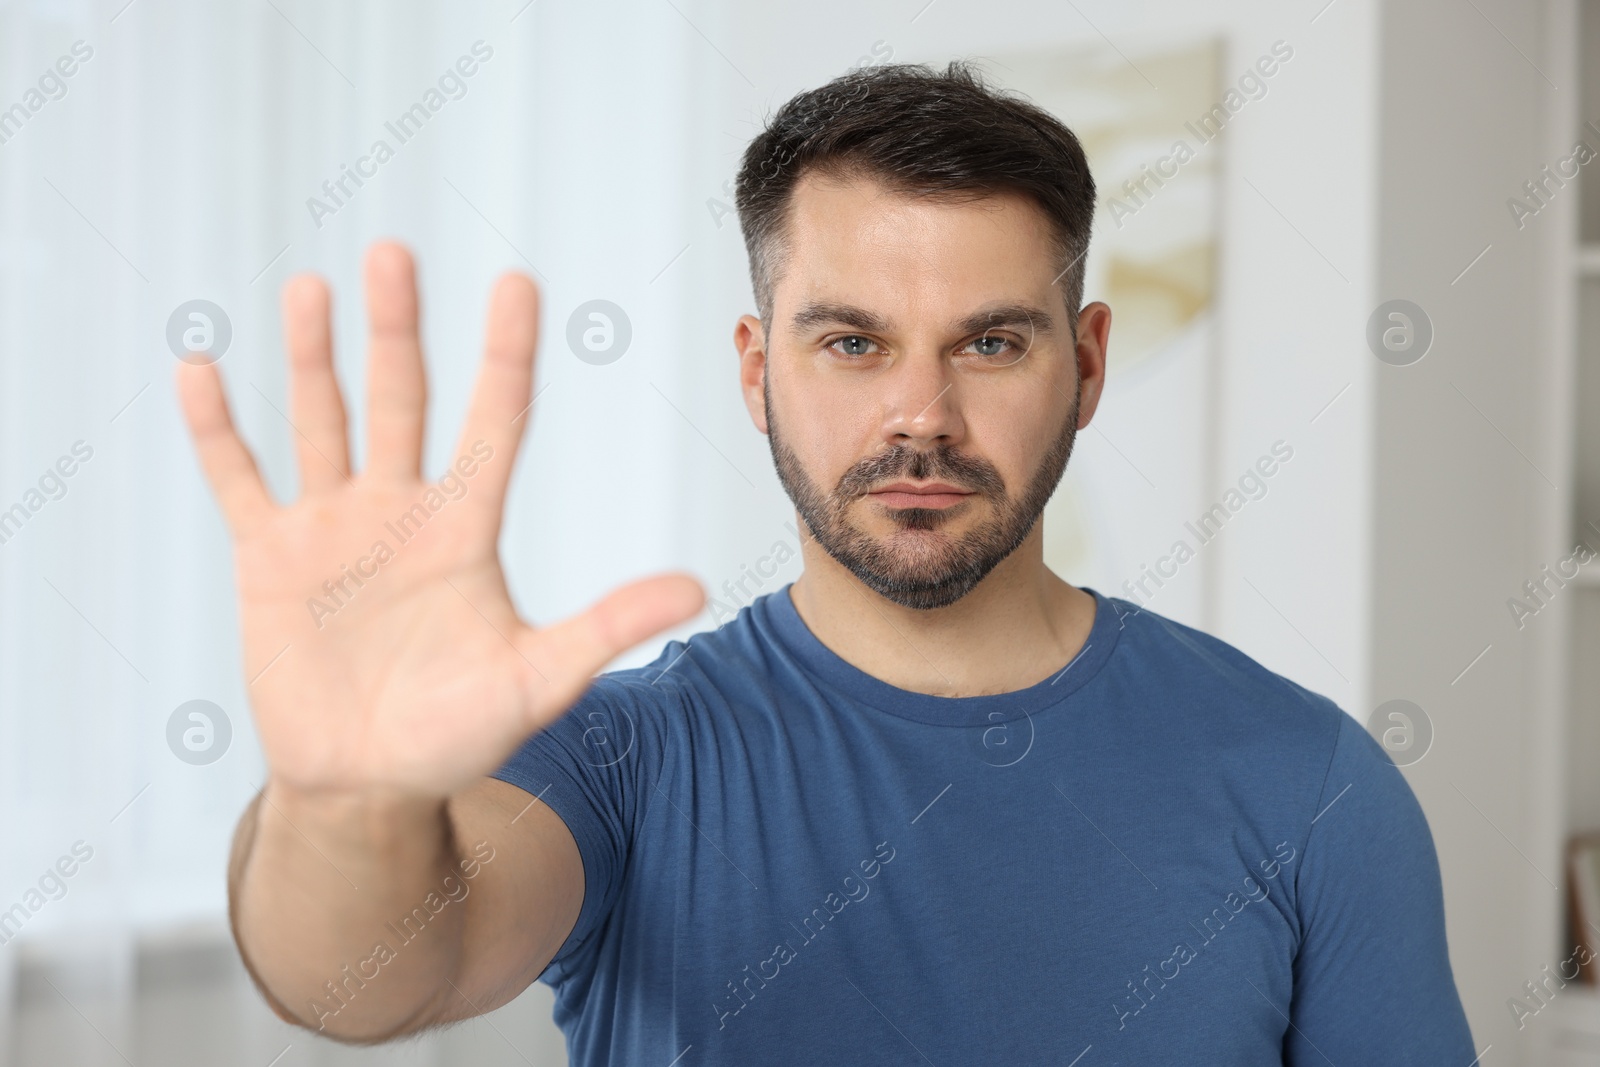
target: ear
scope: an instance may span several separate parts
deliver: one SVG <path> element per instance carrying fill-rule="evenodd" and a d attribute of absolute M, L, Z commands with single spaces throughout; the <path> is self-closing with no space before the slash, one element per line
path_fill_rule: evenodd
<path fill-rule="evenodd" d="M 1085 306 L 1079 313 L 1076 348 L 1076 357 L 1080 382 L 1079 421 L 1078 430 L 1087 427 L 1095 412 L 1105 383 L 1108 339 L 1112 315 L 1111 309 L 1103 302 L 1096 301 Z"/>
<path fill-rule="evenodd" d="M 735 328 L 734 343 L 740 359 L 740 383 L 747 410 L 756 428 L 763 434 L 768 433 L 765 409 L 764 392 L 767 364 L 765 331 L 758 317 L 747 314 L 740 317 Z"/>

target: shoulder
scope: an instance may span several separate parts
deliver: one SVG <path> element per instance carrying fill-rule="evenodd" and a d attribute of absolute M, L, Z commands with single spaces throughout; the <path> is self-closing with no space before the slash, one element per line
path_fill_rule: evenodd
<path fill-rule="evenodd" d="M 1129 688 L 1129 705 L 1151 705 L 1146 729 L 1163 737 L 1158 747 L 1169 756 L 1173 777 L 1203 790 L 1223 781 L 1232 796 L 1244 798 L 1261 819 L 1283 829 L 1300 852 L 1310 851 L 1303 874 L 1315 882 L 1328 871 L 1359 866 L 1384 883 L 1415 876 L 1423 890 L 1437 882 L 1436 862 L 1427 821 L 1415 794 L 1385 747 L 1362 724 L 1335 701 L 1273 671 L 1225 641 L 1125 601 L 1118 601 L 1120 631 L 1111 684 Z M 1315 903 L 1318 890 L 1308 891 L 1308 903 Z"/>
<path fill-rule="evenodd" d="M 1391 794 L 1406 787 L 1389 756 L 1358 720 L 1332 699 L 1274 671 L 1226 641 L 1126 601 L 1112 597 L 1120 628 L 1116 650 L 1105 671 L 1115 707 L 1124 709 L 1149 740 L 1145 747 L 1152 758 L 1161 758 L 1175 779 L 1194 782 L 1195 789 L 1214 788 L 1217 782 L 1232 783 L 1226 791 L 1239 798 L 1250 798 L 1262 816 L 1296 827 L 1303 842 L 1318 814 L 1347 783 L 1370 783 L 1374 793 Z"/>

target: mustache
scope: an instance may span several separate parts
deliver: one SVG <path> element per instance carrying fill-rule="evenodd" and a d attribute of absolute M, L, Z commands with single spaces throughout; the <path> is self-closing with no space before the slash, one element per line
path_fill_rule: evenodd
<path fill-rule="evenodd" d="M 849 503 L 871 491 L 875 485 L 894 478 L 905 478 L 918 481 L 937 479 L 974 492 L 1004 497 L 1004 483 L 997 469 L 985 460 L 962 453 L 949 446 L 941 446 L 931 450 L 917 449 L 902 445 L 895 445 L 856 464 L 839 479 L 835 492 L 840 503 Z"/>

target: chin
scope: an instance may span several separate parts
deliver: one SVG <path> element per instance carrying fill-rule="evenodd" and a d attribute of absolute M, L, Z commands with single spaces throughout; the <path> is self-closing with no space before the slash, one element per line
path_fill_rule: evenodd
<path fill-rule="evenodd" d="M 961 541 L 961 531 L 940 529 L 935 527 L 901 526 L 885 531 L 873 539 L 882 551 L 899 553 L 918 558 L 941 556 L 952 552 Z"/>
<path fill-rule="evenodd" d="M 919 585 L 949 581 L 955 573 L 971 567 L 973 562 L 962 552 L 960 539 L 935 531 L 897 531 L 872 540 L 872 547 L 868 553 L 872 567 L 878 570 L 886 583 Z"/>

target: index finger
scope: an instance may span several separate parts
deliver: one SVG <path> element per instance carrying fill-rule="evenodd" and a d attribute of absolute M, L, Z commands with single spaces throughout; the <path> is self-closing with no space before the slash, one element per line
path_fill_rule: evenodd
<path fill-rule="evenodd" d="M 264 484 L 252 455 L 239 436 L 232 422 L 219 374 L 213 364 L 193 364 L 183 361 L 177 366 L 177 387 L 181 409 L 190 432 L 204 472 L 217 498 L 224 516 L 236 538 L 245 535 L 273 512 L 275 506 Z"/>
<path fill-rule="evenodd" d="M 496 282 L 487 316 L 484 354 L 470 405 L 452 464 L 469 454 L 481 464 L 474 479 L 482 493 L 480 497 L 498 508 L 503 501 L 516 452 L 531 415 L 531 392 L 538 335 L 540 302 L 537 287 L 530 278 L 517 272 L 507 272 Z"/>

